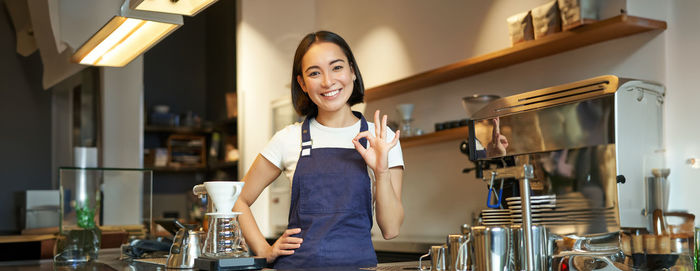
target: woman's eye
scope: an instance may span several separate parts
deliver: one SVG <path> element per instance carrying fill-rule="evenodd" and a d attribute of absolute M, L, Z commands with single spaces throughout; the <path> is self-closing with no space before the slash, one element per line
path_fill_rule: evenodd
<path fill-rule="evenodd" d="M 333 69 L 335 71 L 342 70 L 343 68 L 344 67 L 340 65 L 338 66 L 334 66 Z"/>
<path fill-rule="evenodd" d="M 306 76 L 310 77 L 313 77 L 319 75 L 319 72 L 315 71 L 310 73 Z"/>

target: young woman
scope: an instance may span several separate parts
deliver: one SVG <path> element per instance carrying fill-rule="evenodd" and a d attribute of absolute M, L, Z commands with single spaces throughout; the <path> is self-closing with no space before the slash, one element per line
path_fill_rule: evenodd
<path fill-rule="evenodd" d="M 360 113 L 351 111 L 351 105 L 363 102 L 364 88 L 358 65 L 347 43 L 334 32 L 320 31 L 307 35 L 300 43 L 295 54 L 292 73 L 292 100 L 296 111 L 307 119 L 302 123 L 291 125 L 276 133 L 254 162 L 243 180 L 245 184 L 234 210 L 242 212 L 239 218 L 245 241 L 256 255 L 263 256 L 278 269 L 308 267 L 351 266 L 375 266 L 377 262 L 370 234 L 373 222 L 373 210 L 376 210 L 376 221 L 385 239 L 391 239 L 397 236 L 404 217 L 401 195 L 403 161 L 399 141 L 399 132 L 394 133 L 386 127 L 387 115 L 380 120 L 378 110 L 374 114 L 374 123 L 368 123 Z M 288 228 L 271 247 L 263 237 L 249 209 L 264 189 L 283 172 L 292 181 L 291 202 Z"/>

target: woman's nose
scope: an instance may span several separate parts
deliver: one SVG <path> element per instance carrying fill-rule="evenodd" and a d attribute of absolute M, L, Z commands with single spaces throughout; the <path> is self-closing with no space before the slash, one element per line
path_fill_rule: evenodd
<path fill-rule="evenodd" d="M 332 80 L 331 75 L 330 75 L 326 73 L 326 74 L 323 75 L 322 86 L 322 87 L 327 88 L 328 88 L 333 85 Z"/>

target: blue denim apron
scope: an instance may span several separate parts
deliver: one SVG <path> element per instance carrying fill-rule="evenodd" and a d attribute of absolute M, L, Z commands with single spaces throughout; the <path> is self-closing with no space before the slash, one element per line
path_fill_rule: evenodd
<path fill-rule="evenodd" d="M 355 149 L 333 148 L 311 148 L 312 143 L 308 116 L 302 125 L 302 148 L 293 179 L 291 201 L 288 228 L 301 228 L 301 233 L 293 236 L 303 238 L 303 242 L 293 255 L 280 256 L 273 265 L 277 269 L 341 266 L 370 267 L 376 266 L 377 260 L 370 234 L 373 222 L 372 213 L 371 183 L 366 164 L 361 156 Z M 361 131 L 368 130 L 368 125 L 361 113 L 353 112 L 361 121 Z M 368 143 L 365 137 L 359 141 L 366 148 Z"/>

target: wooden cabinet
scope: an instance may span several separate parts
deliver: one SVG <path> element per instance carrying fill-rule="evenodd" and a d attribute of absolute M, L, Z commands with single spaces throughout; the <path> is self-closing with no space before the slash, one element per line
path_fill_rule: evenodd
<path fill-rule="evenodd" d="M 618 16 L 547 36 L 541 39 L 524 42 L 511 47 L 483 55 L 463 60 L 368 89 L 366 91 L 365 98 L 367 102 L 389 97 L 467 77 L 481 73 L 544 57 L 586 46 L 635 34 L 649 31 L 666 29 L 666 22 L 622 14 Z M 450 140 L 466 138 L 467 134 L 465 126 L 420 136 L 406 138 L 402 140 L 402 147 L 410 147 Z"/>
<path fill-rule="evenodd" d="M 237 178 L 237 159 L 227 159 L 227 153 L 236 150 L 236 119 L 229 119 L 224 121 L 220 121 L 200 127 L 145 126 L 144 142 L 145 148 L 144 167 L 151 168 L 158 172 L 192 172 L 211 173 L 215 171 L 227 171 L 232 178 Z"/>

